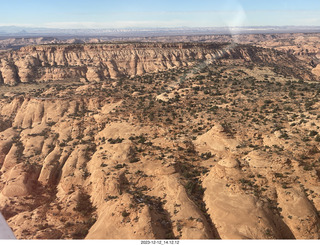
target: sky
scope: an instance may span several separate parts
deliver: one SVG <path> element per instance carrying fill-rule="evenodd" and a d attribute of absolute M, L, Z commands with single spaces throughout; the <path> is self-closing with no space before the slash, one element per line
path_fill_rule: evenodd
<path fill-rule="evenodd" d="M 220 27 L 243 26 L 320 26 L 320 0 L 157 0 L 72 0 L 0 0 L 0 26 L 16 26 L 37 27 L 60 28 L 66 29 L 71 28 L 143 28 L 176 27 Z"/>

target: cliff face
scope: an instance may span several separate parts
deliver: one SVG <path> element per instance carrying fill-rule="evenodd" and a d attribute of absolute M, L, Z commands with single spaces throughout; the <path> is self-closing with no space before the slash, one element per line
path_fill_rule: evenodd
<path fill-rule="evenodd" d="M 199 64 L 186 76 L 184 68 L 132 78 L 125 78 L 118 82 L 103 81 L 89 84 L 69 83 L 21 84 L 15 87 L 1 86 L 0 91 L 0 210 L 18 239 L 211 239 L 215 238 L 230 239 L 320 239 L 320 179 L 319 118 L 320 102 L 316 94 L 320 89 L 320 83 L 298 82 L 262 64 L 279 64 L 278 69 L 289 67 L 298 71 L 298 62 L 294 64 L 295 59 L 273 51 L 246 46 L 226 50 L 224 57 L 215 64 L 204 67 Z M 15 67 L 13 52 L 6 67 Z M 10 76 L 18 76 L 22 70 L 16 69 Z M 34 67 L 40 67 L 38 58 L 34 58 Z M 185 79 L 183 83 L 175 83 L 181 76 Z M 188 47 L 181 51 L 189 52 L 195 47 Z M 159 51 L 168 49 L 164 45 Z M 38 75 L 35 68 L 32 75 Z"/>
<path fill-rule="evenodd" d="M 142 43 L 138 44 L 132 43 L 130 44 L 96 44 L 74 45 L 48 45 L 23 47 L 18 51 L 13 51 L 4 55 L 0 60 L 0 83 L 11 85 L 27 82 L 34 82 L 53 81 L 71 79 L 75 80 L 102 81 L 111 78 L 118 78 L 122 76 L 132 76 L 155 72 L 172 68 L 185 67 L 190 66 L 199 61 L 213 61 L 219 59 L 238 59 L 249 62 L 278 63 L 299 70 L 297 59 L 276 51 L 259 48 L 252 46 L 238 46 L 232 47 L 227 44 L 204 44 L 172 43 L 166 44 L 162 43 L 144 44 Z M 312 76 L 305 71 L 300 71 L 296 74 L 309 78 Z"/>

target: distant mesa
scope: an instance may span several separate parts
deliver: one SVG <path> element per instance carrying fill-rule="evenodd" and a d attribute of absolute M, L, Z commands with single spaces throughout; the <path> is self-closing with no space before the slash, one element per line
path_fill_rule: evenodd
<path fill-rule="evenodd" d="M 22 30 L 17 33 L 19 34 L 25 34 L 29 33 L 25 30 Z"/>

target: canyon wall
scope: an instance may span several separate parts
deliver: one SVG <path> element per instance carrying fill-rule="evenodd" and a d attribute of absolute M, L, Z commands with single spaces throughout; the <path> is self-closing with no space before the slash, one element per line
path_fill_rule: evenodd
<path fill-rule="evenodd" d="M 48 45 L 29 46 L 23 47 L 17 51 L 11 51 L 0 56 L 0 84 L 15 85 L 19 83 L 32 82 L 44 82 L 65 80 L 97 82 L 112 78 L 113 79 L 125 76 L 132 76 L 161 71 L 173 68 L 186 67 L 194 65 L 195 63 L 204 61 L 211 62 L 221 59 L 237 59 L 247 62 L 256 62 L 265 64 L 274 63 L 283 63 L 282 65 L 294 71 L 295 75 L 301 76 L 307 79 L 312 79 L 312 75 L 306 67 L 298 60 L 293 56 L 273 50 L 266 49 L 245 45 L 237 45 L 209 43 L 125 43 L 114 44 Z"/>

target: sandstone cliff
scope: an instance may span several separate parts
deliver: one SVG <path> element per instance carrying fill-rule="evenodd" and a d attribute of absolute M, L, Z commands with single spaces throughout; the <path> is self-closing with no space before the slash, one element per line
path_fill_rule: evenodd
<path fill-rule="evenodd" d="M 40 84 L 23 84 L 9 89 L 17 92 L 20 87 L 31 88 L 23 94 L 8 93 L 0 99 L 0 209 L 18 238 L 39 239 L 58 238 L 67 239 L 77 238 L 100 239 L 163 239 L 167 238 L 186 239 L 273 239 L 277 238 L 320 239 L 320 196 L 319 179 L 320 175 L 319 126 L 318 113 L 320 105 L 316 95 L 320 87 L 319 83 L 297 82 L 272 72 L 270 68 L 239 66 L 236 61 L 226 69 L 225 65 L 210 65 L 199 74 L 198 67 L 194 67 L 194 72 L 186 77 L 184 83 L 171 85 L 172 81 L 184 75 L 184 71 L 171 71 L 127 79 L 120 83 L 104 82 L 84 85 L 65 83 L 46 83 L 46 89 L 42 89 Z M 262 80 L 267 73 L 270 80 Z M 313 98 L 312 106 L 308 98 Z"/>
<path fill-rule="evenodd" d="M 17 86 L 2 86 L 0 90 L 0 210 L 17 237 L 23 239 L 167 239 L 320 239 L 320 164 L 319 99 L 320 83 L 299 80 L 294 77 L 309 77 L 308 67 L 290 55 L 281 52 L 249 46 L 181 44 L 105 44 L 101 45 L 30 46 L 1 57 L 1 81 L 8 84 L 9 78 L 20 82 L 37 77 L 49 76 L 53 83 L 22 83 Z M 92 76 L 92 83 L 71 83 L 67 78 L 87 79 Z M 126 77 L 140 72 L 151 72 L 142 76 Z M 101 81 L 109 77 L 125 76 L 121 79 Z M 166 70 L 152 73 L 159 66 Z"/>
<path fill-rule="evenodd" d="M 48 45 L 23 47 L 18 51 L 13 51 L 5 55 L 0 58 L 0 83 L 11 85 L 28 82 L 35 82 L 69 80 L 77 81 L 84 80 L 91 82 L 95 81 L 99 82 L 110 78 L 114 79 L 124 76 L 133 76 L 156 72 L 173 68 L 186 67 L 193 65 L 198 62 L 214 62 L 220 59 L 236 59 L 246 62 L 252 62 L 281 67 L 283 73 L 290 73 L 307 79 L 311 79 L 310 67 L 307 67 L 293 56 L 273 50 L 271 50 L 244 45 L 238 46 L 227 44 L 217 44 L 211 43 L 207 44 L 185 43 L 131 43 L 123 44 L 96 44 L 74 45 Z"/>

